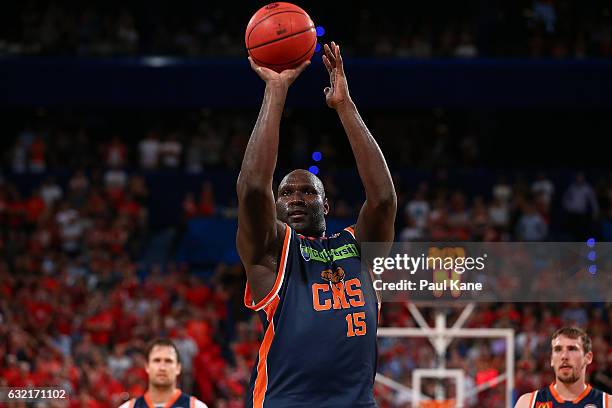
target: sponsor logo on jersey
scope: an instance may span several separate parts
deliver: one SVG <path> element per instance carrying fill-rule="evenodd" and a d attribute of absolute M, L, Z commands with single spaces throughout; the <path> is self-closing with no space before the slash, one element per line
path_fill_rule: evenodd
<path fill-rule="evenodd" d="M 536 408 L 552 408 L 552 402 L 539 402 L 537 403 L 536 404 Z"/>
<path fill-rule="evenodd" d="M 300 251 L 302 256 L 304 260 L 308 262 L 311 258 L 310 251 L 308 250 L 310 247 L 300 244 Z"/>
<path fill-rule="evenodd" d="M 327 269 L 321 272 L 321 275 L 322 279 L 335 284 L 343 280 L 345 276 L 345 272 L 343 268 L 341 267 L 337 267 L 334 272 L 330 269 Z"/>
<path fill-rule="evenodd" d="M 588 404 L 583 407 L 585 408 L 596 408 L 598 407 L 594 404 Z"/>
<path fill-rule="evenodd" d="M 353 257 L 359 257 L 360 255 L 359 251 L 356 245 L 351 243 L 335 248 L 317 250 L 301 242 L 300 245 L 300 252 L 304 260 L 308 262 L 308 261 L 312 260 L 326 263 Z"/>

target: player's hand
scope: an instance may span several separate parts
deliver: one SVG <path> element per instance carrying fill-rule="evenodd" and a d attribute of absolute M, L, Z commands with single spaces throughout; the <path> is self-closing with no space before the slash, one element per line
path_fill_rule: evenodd
<path fill-rule="evenodd" d="M 324 47 L 324 54 L 322 57 L 323 62 L 330 76 L 330 86 L 325 88 L 324 91 L 327 105 L 333 109 L 337 109 L 341 106 L 351 101 L 346 78 L 343 67 L 343 63 L 339 45 L 335 44 L 335 42 L 331 42 L 331 45 L 325 44 Z"/>
<path fill-rule="evenodd" d="M 279 73 L 268 68 L 256 64 L 251 57 L 248 57 L 252 69 L 258 74 L 261 79 L 265 81 L 266 85 L 273 86 L 279 86 L 286 90 L 305 69 L 310 64 L 309 60 L 304 62 L 297 67 L 292 69 L 287 69 Z"/>

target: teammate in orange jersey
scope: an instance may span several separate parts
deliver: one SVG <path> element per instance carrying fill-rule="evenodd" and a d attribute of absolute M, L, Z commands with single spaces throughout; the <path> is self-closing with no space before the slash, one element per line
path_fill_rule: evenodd
<path fill-rule="evenodd" d="M 580 329 L 571 327 L 564 327 L 553 334 L 551 344 L 552 349 L 551 364 L 555 374 L 555 382 L 549 386 L 533 392 L 525 394 L 517 401 L 515 408 L 543 408 L 572 407 L 605 408 L 611 407 L 612 397 L 604 392 L 593 388 L 586 383 L 585 375 L 587 365 L 593 361 L 593 354 L 591 348 L 591 341 L 588 335 Z"/>
<path fill-rule="evenodd" d="M 177 379 L 181 372 L 181 367 L 178 350 L 174 344 L 169 340 L 165 339 L 156 339 L 147 347 L 146 354 L 146 362 L 145 369 L 149 378 L 149 384 L 147 392 L 142 397 L 131 399 L 123 404 L 118 408 L 207 408 L 207 405 L 193 397 L 186 394 L 177 388 Z"/>

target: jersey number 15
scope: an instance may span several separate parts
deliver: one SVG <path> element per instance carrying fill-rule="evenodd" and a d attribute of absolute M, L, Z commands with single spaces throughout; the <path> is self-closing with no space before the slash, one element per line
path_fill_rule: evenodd
<path fill-rule="evenodd" d="M 353 313 L 346 314 L 345 320 L 347 321 L 347 337 L 362 336 L 366 334 L 366 329 L 365 312 L 357 312 Z"/>

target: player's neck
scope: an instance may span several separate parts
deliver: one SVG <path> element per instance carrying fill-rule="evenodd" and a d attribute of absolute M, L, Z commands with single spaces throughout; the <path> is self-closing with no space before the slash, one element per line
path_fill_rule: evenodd
<path fill-rule="evenodd" d="M 587 387 L 587 385 L 583 379 L 570 384 L 568 384 L 557 381 L 553 386 L 557 392 L 563 399 L 568 400 L 573 400 L 582 394 Z"/>
<path fill-rule="evenodd" d="M 173 398 L 178 390 L 175 386 L 165 387 L 156 387 L 150 384 L 148 391 L 147 390 L 148 397 L 153 404 L 164 404 Z"/>

